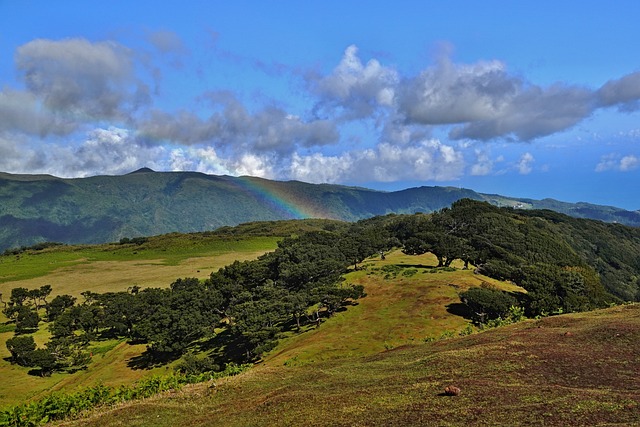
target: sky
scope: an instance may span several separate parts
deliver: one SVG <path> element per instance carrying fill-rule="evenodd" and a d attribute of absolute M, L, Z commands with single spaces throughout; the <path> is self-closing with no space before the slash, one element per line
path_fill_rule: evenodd
<path fill-rule="evenodd" d="M 587 202 L 640 210 L 640 73 L 640 1 L 612 1 L 331 1 L 59 1 L 0 0 L 0 172 L 51 175 L 71 178 L 98 175 L 121 175 L 146 166 L 157 171 L 196 171 L 211 174 L 350 185 L 391 191 L 416 186 L 451 186 L 510 196 Z"/>

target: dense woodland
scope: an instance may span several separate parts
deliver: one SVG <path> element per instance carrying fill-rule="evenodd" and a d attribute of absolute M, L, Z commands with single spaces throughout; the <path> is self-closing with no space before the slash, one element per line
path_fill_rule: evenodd
<path fill-rule="evenodd" d="M 178 279 L 165 289 L 131 287 L 128 291 L 99 294 L 84 292 L 81 301 L 65 294 L 50 298 L 52 289 L 47 286 L 32 290 L 17 287 L 3 300 L 4 312 L 16 325 L 16 336 L 6 342 L 14 363 L 34 367 L 43 376 L 57 370 L 81 369 L 91 359 L 86 349 L 89 342 L 106 338 L 122 338 L 148 344 L 144 364 L 158 364 L 185 356 L 179 369 L 185 372 L 218 370 L 223 363 L 253 361 L 274 347 L 283 332 L 318 326 L 327 318 L 366 295 L 363 287 L 343 282 L 342 275 L 349 269 L 358 268 L 364 259 L 398 247 L 408 254 L 434 253 L 441 267 L 449 267 L 455 259 L 463 260 L 465 266 L 490 277 L 511 281 L 527 290 L 527 294 L 507 294 L 498 290 L 478 288 L 467 291 L 461 297 L 479 321 L 502 316 L 515 307 L 530 317 L 557 313 L 589 310 L 617 302 L 640 299 L 640 229 L 625 226 L 573 218 L 550 211 L 522 211 L 495 207 L 487 203 L 465 199 L 433 214 L 389 215 L 347 224 L 328 220 L 321 229 L 282 239 L 277 249 L 253 261 L 236 262 L 212 274 L 204 281 L 192 278 Z M 37 348 L 30 333 L 37 329 L 40 322 L 47 322 L 52 335 L 45 348 Z M 205 350 L 213 356 L 204 358 L 191 355 Z"/>

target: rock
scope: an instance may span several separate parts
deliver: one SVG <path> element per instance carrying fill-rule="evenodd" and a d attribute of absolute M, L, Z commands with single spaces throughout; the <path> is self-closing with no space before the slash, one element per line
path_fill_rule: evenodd
<path fill-rule="evenodd" d="M 444 393 L 447 396 L 456 396 L 460 395 L 461 390 L 459 389 L 461 388 L 451 385 L 450 385 L 446 387 L 445 386 Z"/>

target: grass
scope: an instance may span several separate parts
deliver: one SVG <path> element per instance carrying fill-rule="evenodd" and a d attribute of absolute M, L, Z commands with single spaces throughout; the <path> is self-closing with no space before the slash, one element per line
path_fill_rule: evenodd
<path fill-rule="evenodd" d="M 373 257 L 362 264 L 362 268 L 345 275 L 346 283 L 363 284 L 367 295 L 345 311 L 339 312 L 317 329 L 311 329 L 302 334 L 292 334 L 281 342 L 275 350 L 265 357 L 265 363 L 275 366 L 285 364 L 305 364 L 324 360 L 373 354 L 406 344 L 418 344 L 429 338 L 438 338 L 448 332 L 456 335 L 469 325 L 469 321 L 454 313 L 460 302 L 458 294 L 472 286 L 478 286 L 488 282 L 498 288 L 511 291 L 523 291 L 516 286 L 475 274 L 470 270 L 461 270 L 462 264 L 456 266 L 460 268 L 448 272 L 436 269 L 437 259 L 432 254 L 409 256 L 395 250 L 383 261 Z"/>
<path fill-rule="evenodd" d="M 191 386 L 181 391 L 95 413 L 90 418 L 62 424 L 102 427 L 122 425 L 137 426 L 189 425 L 194 426 L 309 426 L 329 423 L 335 426 L 418 425 L 441 426 L 508 426 L 519 425 L 542 426 L 623 426 L 640 425 L 640 385 L 637 374 L 640 366 L 640 304 L 616 307 L 592 313 L 573 314 L 528 321 L 464 337 L 417 345 L 404 346 L 368 356 L 326 360 L 310 366 L 277 366 L 265 364 L 237 377 Z M 443 396 L 443 388 L 450 384 L 460 387 L 462 395 L 455 397 Z"/>
<path fill-rule="evenodd" d="M 385 261 L 372 257 L 346 276 L 346 283 L 363 284 L 368 296 L 322 323 L 318 329 L 308 327 L 305 333 L 291 333 L 257 366 L 241 376 L 187 387 L 146 400 L 97 411 L 88 418 L 62 424 L 97 426 L 162 426 L 185 425 L 199 426 L 334 425 L 458 426 L 463 425 L 495 426 L 510 425 L 555 426 L 640 425 L 640 305 L 620 306 L 601 311 L 550 317 L 459 337 L 470 323 L 461 314 L 458 294 L 472 286 L 489 285 L 509 291 L 522 291 L 513 285 L 477 275 L 454 262 L 453 269 L 438 269 L 433 255 L 407 256 L 398 251 L 388 254 Z M 110 385 L 131 382 L 149 372 L 132 370 L 126 363 L 143 350 L 122 342 L 109 340 L 94 347 L 94 359 L 88 371 L 44 380 L 35 388 L 30 382 L 42 379 L 5 373 L 17 367 L 7 366 L 0 369 L 3 380 L 2 392 L 7 400 L 40 396 L 54 389 L 71 390 L 100 382 Z M 459 397 L 441 396 L 445 386 L 453 383 L 463 390 Z"/>
<path fill-rule="evenodd" d="M 18 255 L 0 256 L 0 293 L 7 296 L 14 287 L 36 288 L 46 284 L 52 285 L 55 294 L 67 293 L 76 296 L 86 290 L 100 292 L 124 290 L 131 285 L 148 286 L 167 286 L 177 277 L 192 277 L 205 278 L 213 271 L 236 260 L 252 259 L 276 247 L 279 237 L 256 236 L 247 238 L 213 236 L 200 233 L 191 235 L 169 235 L 153 237 L 144 245 L 107 245 L 54 247 L 41 251 L 29 251 Z"/>

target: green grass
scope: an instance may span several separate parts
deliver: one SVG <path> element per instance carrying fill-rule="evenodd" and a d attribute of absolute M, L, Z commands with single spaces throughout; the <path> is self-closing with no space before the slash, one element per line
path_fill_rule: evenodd
<path fill-rule="evenodd" d="M 522 291 L 518 287 L 474 274 L 455 262 L 452 269 L 437 269 L 433 255 L 407 256 L 396 250 L 383 261 L 372 257 L 346 276 L 346 282 L 363 284 L 368 296 L 322 323 L 318 329 L 308 327 L 305 333 L 291 333 L 257 366 L 241 376 L 188 387 L 139 402 L 96 411 L 91 417 L 62 425 L 115 426 L 168 426 L 177 425 L 208 426 L 319 425 L 426 425 L 447 426 L 470 425 L 537 425 L 561 426 L 584 425 L 640 425 L 640 391 L 637 380 L 640 364 L 640 305 L 621 306 L 596 312 L 551 317 L 460 337 L 470 322 L 455 313 L 460 291 L 487 283 L 507 291 Z M 109 341 L 93 345 L 94 359 L 87 371 L 65 376 L 58 374 L 49 379 L 9 374 L 7 369 L 24 369 L 5 365 L 0 374 L 9 380 L 2 389 L 6 402 L 38 397 L 56 389 L 67 391 L 102 383 L 110 385 L 129 383 L 149 373 L 129 369 L 126 362 L 142 351 L 143 346 L 131 346 L 121 341 Z M 462 395 L 454 398 L 439 395 L 449 383 L 461 387 Z M 168 372 L 167 366 L 153 372 Z"/>
<path fill-rule="evenodd" d="M 141 245 L 119 244 L 92 245 L 82 246 L 62 246 L 49 248 L 41 251 L 29 251 L 16 255 L 10 255 L 0 256 L 0 283 L 17 281 L 41 277 L 61 268 L 101 261 L 157 260 L 160 264 L 175 266 L 190 258 L 212 256 L 217 254 L 243 252 L 253 252 L 273 250 L 280 238 L 272 236 L 254 236 L 249 238 L 233 237 L 223 237 L 209 234 L 200 233 L 196 234 L 174 234 L 152 237 L 148 242 Z"/>
<path fill-rule="evenodd" d="M 265 359 L 268 365 L 305 364 L 324 360 L 373 354 L 406 344 L 418 344 L 429 338 L 439 338 L 447 332 L 455 336 L 469 325 L 469 321 L 449 311 L 460 304 L 459 293 L 473 286 L 479 286 L 488 282 L 501 289 L 512 291 L 524 291 L 516 286 L 474 274 L 472 270 L 461 270 L 462 265 L 454 264 L 457 268 L 446 271 L 436 269 L 437 261 L 433 255 L 409 256 L 397 251 L 387 255 L 384 261 L 373 257 L 362 264 L 362 269 L 347 274 L 345 283 L 363 284 L 367 296 L 346 310 L 336 314 L 317 329 L 309 328 L 306 332 L 289 334 Z M 435 270 L 435 274 L 423 274 Z"/>

